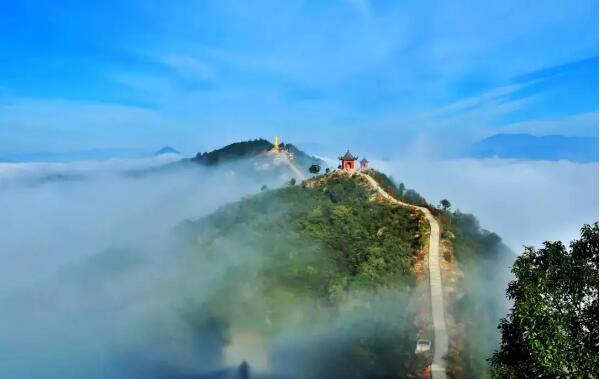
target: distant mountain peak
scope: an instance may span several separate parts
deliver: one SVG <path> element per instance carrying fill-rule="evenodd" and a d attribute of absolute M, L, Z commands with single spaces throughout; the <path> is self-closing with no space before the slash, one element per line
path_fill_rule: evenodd
<path fill-rule="evenodd" d="M 180 152 L 170 146 L 165 146 L 163 147 L 157 151 L 156 151 L 154 155 L 172 154 L 176 154 L 180 155 Z"/>
<path fill-rule="evenodd" d="M 513 159 L 546 160 L 554 161 L 561 160 L 567 160 L 575 162 L 594 162 L 598 161 L 598 137 L 580 137 L 557 135 L 552 135 L 536 136 L 529 134 L 496 134 L 474 144 L 469 151 L 469 155 L 476 158 L 490 158 L 495 157 Z"/>
<path fill-rule="evenodd" d="M 207 166 L 214 166 L 223 163 L 239 160 L 256 158 L 264 155 L 272 149 L 274 145 L 270 142 L 262 138 L 260 139 L 236 142 L 210 152 L 199 153 L 190 161 Z M 288 143 L 279 143 L 280 148 L 294 155 L 294 161 L 301 165 L 307 167 L 314 163 L 316 164 L 325 165 L 321 160 L 302 151 L 292 144 Z"/>

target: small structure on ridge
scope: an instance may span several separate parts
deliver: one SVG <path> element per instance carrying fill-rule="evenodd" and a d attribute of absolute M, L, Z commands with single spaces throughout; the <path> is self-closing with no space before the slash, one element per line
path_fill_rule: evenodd
<path fill-rule="evenodd" d="M 368 168 L 368 164 L 369 164 L 368 160 L 365 159 L 367 158 L 363 158 L 360 162 L 360 170 L 367 170 Z"/>
<path fill-rule="evenodd" d="M 349 150 L 347 150 L 347 152 L 342 156 L 338 158 L 341 162 L 340 168 L 343 170 L 354 170 L 355 168 L 355 161 L 359 158 L 351 154 Z"/>

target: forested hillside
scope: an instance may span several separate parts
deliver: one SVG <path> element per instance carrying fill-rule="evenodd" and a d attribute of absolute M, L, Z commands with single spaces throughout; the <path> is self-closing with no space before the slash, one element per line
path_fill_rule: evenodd
<path fill-rule="evenodd" d="M 292 354 L 305 377 L 402 377 L 419 375 L 413 350 L 419 330 L 416 322 L 417 306 L 412 296 L 416 283 L 414 264 L 426 238 L 428 226 L 420 220 L 420 212 L 413 213 L 407 208 L 375 200 L 374 194 L 355 177 L 333 173 L 292 186 L 265 192 L 226 206 L 208 217 L 181 225 L 179 230 L 193 245 L 187 252 L 188 259 L 203 259 L 232 253 L 239 262 L 210 301 L 202 306 L 202 320 L 226 320 L 223 334 L 239 328 L 237 315 L 244 314 L 243 328 L 254 329 L 269 339 L 278 340 L 282 332 L 302 335 L 300 344 L 281 345 L 272 341 L 273 356 Z M 486 360 L 498 345 L 496 325 L 504 311 L 503 286 L 513 256 L 497 235 L 481 229 L 475 216 L 430 206 L 416 191 L 406 189 L 381 173 L 370 169 L 370 174 L 398 199 L 429 207 L 443 225 L 445 239 L 451 241 L 457 263 L 464 273 L 464 280 L 455 284 L 463 296 L 450 306 L 464 329 L 465 343 L 459 350 L 465 377 L 486 377 L 489 372 Z M 246 298 L 240 298 L 250 287 L 253 293 Z M 317 354 L 307 346 L 320 346 Z"/>
<path fill-rule="evenodd" d="M 262 138 L 253 140 L 239 142 L 233 143 L 218 149 L 209 152 L 199 153 L 190 161 L 205 166 L 214 166 L 220 164 L 233 162 L 245 158 L 254 158 L 272 149 L 274 145 L 270 142 Z M 291 144 L 279 143 L 280 149 L 285 149 L 294 154 L 294 159 L 298 165 L 304 168 L 308 168 L 312 164 L 318 164 L 324 167 L 324 162 L 303 152 L 295 146 Z"/>
<path fill-rule="evenodd" d="M 123 282 L 133 277 L 148 280 L 142 273 L 149 265 L 161 267 L 152 280 L 144 285 L 164 310 L 143 325 L 143 349 L 133 348 L 135 354 L 123 358 L 134 376 L 152 378 L 223 378 L 210 373 L 233 372 L 246 359 L 251 373 L 250 378 L 418 378 L 430 360 L 430 356 L 414 354 L 417 338 L 432 338 L 426 266 L 429 226 L 419 211 L 383 200 L 359 175 L 335 171 L 293 184 L 288 179 L 252 195 L 224 206 L 200 219 L 181 222 L 164 245 L 150 255 L 126 246 L 102 252 L 93 258 L 64 270 L 62 280 L 66 283 L 83 282 L 97 291 L 106 286 L 121 287 Z M 449 205 L 434 207 L 415 191 L 372 169 L 368 173 L 389 193 L 402 201 L 428 207 L 438 220 L 442 232 L 442 245 L 452 245 L 452 251 L 441 254 L 443 266 L 455 261 L 465 276 L 450 287 L 461 296 L 448 303 L 448 309 L 459 323 L 453 330 L 463 328 L 462 340 L 451 337 L 453 368 L 451 378 L 486 377 L 489 371 L 486 360 L 498 345 L 497 323 L 504 313 L 502 273 L 507 272 L 510 256 L 498 236 L 481 229 L 474 216 L 451 210 Z M 224 184 L 233 169 L 247 168 L 243 178 L 251 178 L 257 192 L 262 179 L 285 169 L 271 163 L 261 176 L 255 174 L 256 159 L 240 159 L 237 164 L 221 163 L 203 170 Z M 192 172 L 201 171 L 189 160 L 185 165 Z"/>
<path fill-rule="evenodd" d="M 328 175 L 303 184 L 266 192 L 224 207 L 209 217 L 193 222 L 187 222 L 178 229 L 194 244 L 187 252 L 189 259 L 217 259 L 224 254 L 234 254 L 240 258 L 209 302 L 203 305 L 200 320 L 221 320 L 225 334 L 234 333 L 236 329 L 249 329 L 270 339 L 271 355 L 279 358 L 292 355 L 291 361 L 275 359 L 275 366 L 287 361 L 285 367 L 276 367 L 275 371 L 293 377 L 313 378 L 384 377 L 405 377 L 408 373 L 417 333 L 413 321 L 415 309 L 411 308 L 410 293 L 415 284 L 413 266 L 418 252 L 422 247 L 424 231 L 419 214 L 402 207 L 374 200 L 372 191 L 355 179 L 342 175 Z M 298 335 L 294 343 L 284 343 L 283 335 Z"/>
<path fill-rule="evenodd" d="M 273 146 L 271 143 L 263 139 L 256 139 L 249 141 L 237 142 L 209 152 L 199 153 L 193 158 L 191 160 L 196 163 L 203 165 L 212 166 L 222 163 L 226 163 L 229 161 L 252 157 L 270 150 Z"/>

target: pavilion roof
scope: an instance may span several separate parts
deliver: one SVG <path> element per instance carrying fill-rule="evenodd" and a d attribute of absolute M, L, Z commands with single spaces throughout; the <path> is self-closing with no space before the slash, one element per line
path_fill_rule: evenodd
<path fill-rule="evenodd" d="M 340 160 L 347 161 L 353 161 L 358 159 L 359 158 L 351 154 L 349 150 L 347 150 L 347 151 L 343 156 L 339 157 Z"/>
<path fill-rule="evenodd" d="M 363 157 L 363 159 L 359 162 L 364 163 L 369 163 L 367 159 Z"/>

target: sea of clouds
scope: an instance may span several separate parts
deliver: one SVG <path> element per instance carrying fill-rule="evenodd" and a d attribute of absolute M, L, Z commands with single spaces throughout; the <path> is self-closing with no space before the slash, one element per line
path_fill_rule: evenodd
<path fill-rule="evenodd" d="M 190 367 L 196 359 L 191 348 L 193 333 L 179 318 L 180 305 L 189 299 L 199 301 L 211 291 L 211 283 L 221 277 L 231 262 L 225 259 L 205 270 L 187 268 L 164 258 L 170 231 L 183 220 L 201 218 L 222 205 L 260 191 L 262 184 L 274 188 L 283 184 L 281 178 L 268 181 L 234 174 L 236 170 L 193 168 L 151 171 L 174 159 L 159 157 L 145 160 L 116 160 L 105 162 L 0 164 L 0 308 L 2 312 L 0 330 L 0 377 L 25 378 L 32 377 L 63 378 L 94 374 L 98 377 L 118 377 L 114 363 L 116 356 L 128 351 L 140 351 L 181 368 Z M 376 161 L 371 165 L 421 193 L 433 204 L 446 197 L 457 209 L 477 215 L 483 227 L 498 233 L 516 253 L 523 245 L 538 245 L 545 240 L 570 240 L 576 238 L 581 225 L 598 220 L 598 164 L 577 164 L 569 162 L 521 161 L 494 159 L 437 161 L 397 159 L 392 161 Z M 95 281 L 96 269 L 101 272 L 103 262 L 94 260 L 99 252 L 116 248 L 133 249 L 141 254 L 124 263 L 133 266 L 126 274 L 107 281 Z M 172 346 L 154 346 L 152 341 L 164 341 L 161 332 L 175 338 Z M 242 359 L 251 349 L 245 348 L 231 362 Z M 245 252 L 247 257 L 257 256 L 261 252 Z M 138 175 L 148 168 L 150 174 Z"/>
<path fill-rule="evenodd" d="M 220 206 L 259 191 L 262 185 L 281 186 L 280 179 L 259 179 L 235 174 L 235 167 L 215 169 L 197 167 L 173 167 L 167 170 L 153 170 L 173 159 L 157 158 L 142 160 L 115 160 L 108 162 L 5 164 L 0 166 L 0 332 L 0 378 L 22 378 L 137 377 L 118 371 L 114 361 L 129 351 L 159 356 L 154 363 L 185 366 L 185 353 L 193 334 L 180 318 L 182 303 L 209 295 L 212 281 L 220 279 L 230 263 L 224 258 L 217 264 L 191 272 L 185 265 L 169 260 L 176 252 L 169 251 L 171 231 L 186 219 L 197 219 L 212 212 Z M 176 349 L 155 345 L 151 340 L 162 332 L 181 337 Z M 172 361 L 164 357 L 174 355 Z"/>

